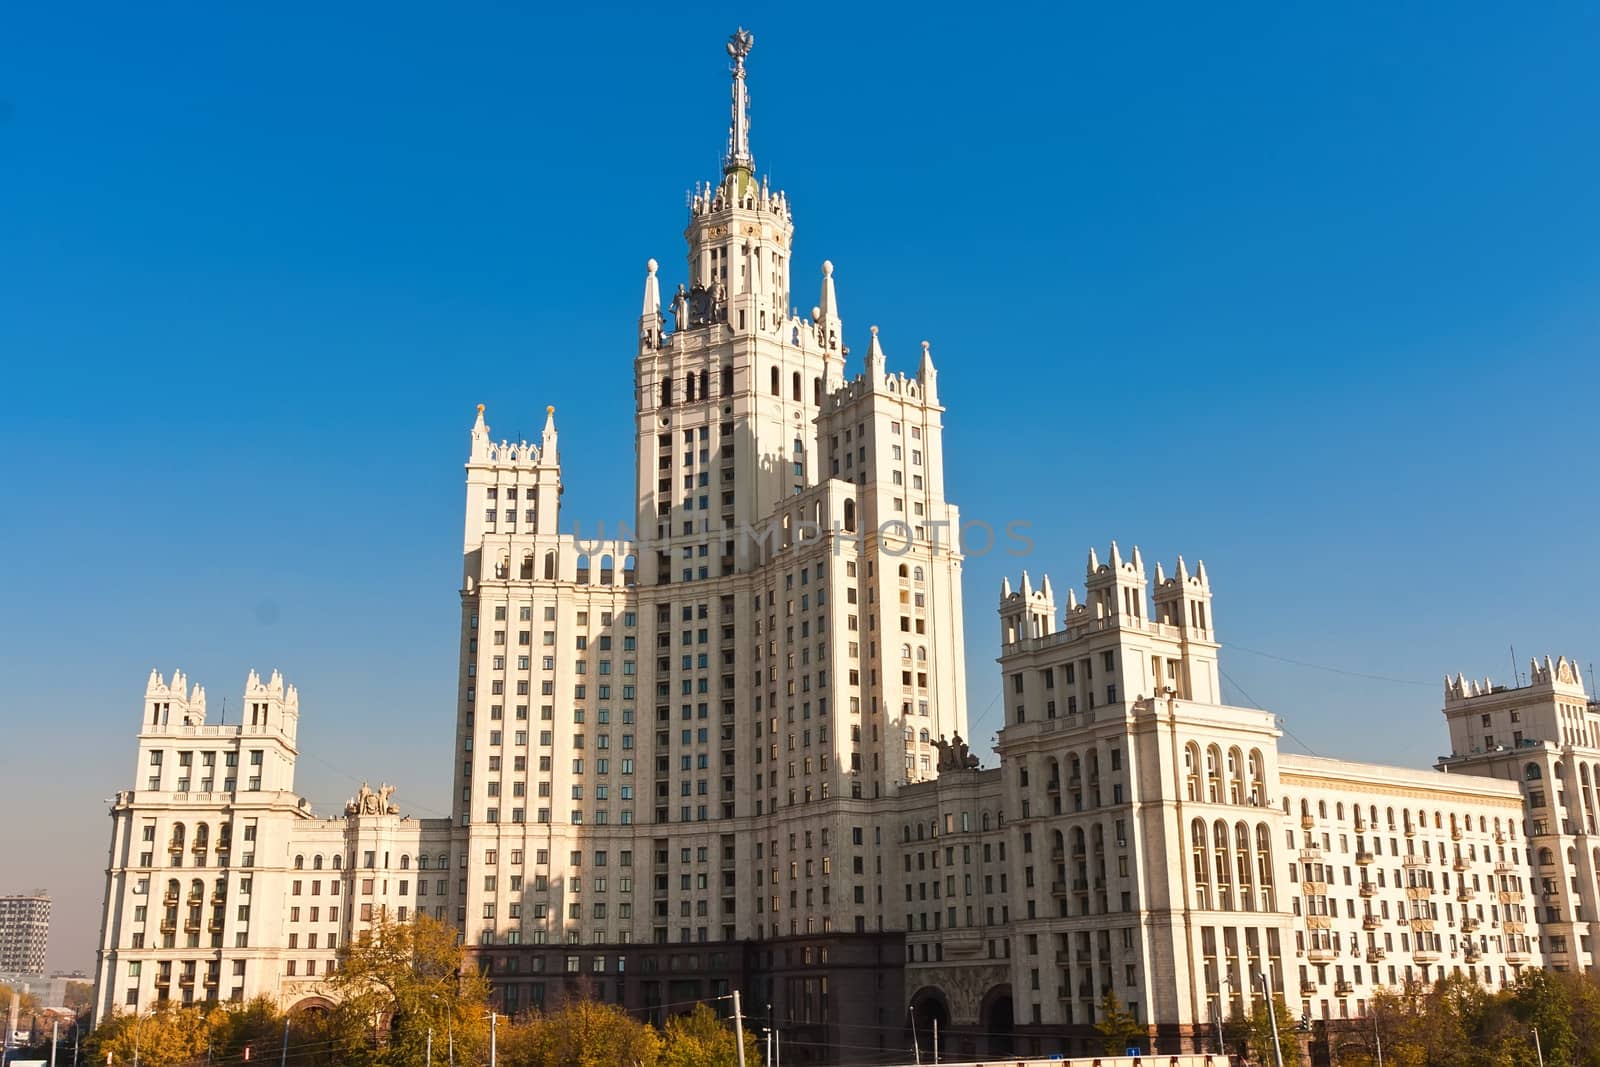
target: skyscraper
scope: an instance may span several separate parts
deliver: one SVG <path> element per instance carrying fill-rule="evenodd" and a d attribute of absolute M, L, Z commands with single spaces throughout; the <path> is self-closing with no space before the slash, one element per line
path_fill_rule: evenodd
<path fill-rule="evenodd" d="M 51 912 L 51 899 L 43 890 L 30 894 L 16 894 L 0 896 L 0 974 L 39 975 L 44 971 Z"/>

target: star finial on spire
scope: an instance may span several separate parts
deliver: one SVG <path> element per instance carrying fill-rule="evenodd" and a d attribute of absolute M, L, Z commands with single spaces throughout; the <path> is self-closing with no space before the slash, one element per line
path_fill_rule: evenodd
<path fill-rule="evenodd" d="M 744 61 L 753 47 L 753 34 L 741 27 L 728 40 L 726 47 L 729 56 L 733 58 L 732 113 L 728 154 L 724 164 L 724 173 L 742 172 L 747 178 L 753 175 L 754 163 L 749 144 L 749 99 L 745 84 L 745 73 Z"/>

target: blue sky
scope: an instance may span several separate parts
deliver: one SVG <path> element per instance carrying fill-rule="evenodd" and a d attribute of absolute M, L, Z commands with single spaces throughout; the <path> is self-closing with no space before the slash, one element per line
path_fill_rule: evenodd
<path fill-rule="evenodd" d="M 726 33 L 750 26 L 754 153 L 796 211 L 795 303 L 810 307 L 822 259 L 834 261 L 846 331 L 858 353 L 877 323 L 893 367 L 913 370 L 920 339 L 931 340 L 947 405 L 947 492 L 969 518 L 1033 523 L 1034 555 L 969 560 L 966 587 L 970 713 L 980 745 L 998 728 L 995 602 L 1002 573 L 1049 570 L 1062 596 L 1095 543 L 1208 561 L 1230 699 L 1285 715 L 1292 748 L 1426 766 L 1445 746 L 1439 679 L 1446 670 L 1508 677 L 1511 652 L 1600 657 L 1593 564 L 1600 504 L 1595 475 L 1600 206 L 1596 14 L 1567 6 L 1085 7 L 974 15 L 972 8 L 691 5 L 668 18 L 613 9 L 557 20 L 506 7 L 38 8 L 14 11 L 0 46 L 0 466 L 8 504 L 0 531 L 0 675 L 4 680 L 7 890 L 48 886 L 58 899 L 52 966 L 91 964 L 108 828 L 101 799 L 132 781 L 132 737 L 148 669 L 181 667 L 236 710 L 246 670 L 281 668 L 303 693 L 301 789 L 327 812 L 367 777 L 395 782 L 408 812 L 446 809 L 466 430 L 480 400 L 497 435 L 537 434 L 546 403 L 559 407 L 567 521 L 627 518 L 632 481 L 631 360 L 644 261 L 658 257 L 668 289 L 682 278 L 684 191 L 714 174 L 726 138 Z"/>

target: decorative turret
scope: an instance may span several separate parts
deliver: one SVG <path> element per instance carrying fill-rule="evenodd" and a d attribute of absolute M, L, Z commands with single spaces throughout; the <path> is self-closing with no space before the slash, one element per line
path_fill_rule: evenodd
<path fill-rule="evenodd" d="M 185 676 L 181 670 L 174 671 L 170 682 L 164 681 L 158 670 L 152 670 L 147 683 L 144 721 L 147 729 L 158 730 L 174 726 L 188 726 L 203 725 L 205 716 L 205 697 L 203 687 L 196 685 L 191 693 Z"/>
<path fill-rule="evenodd" d="M 1188 636 L 1207 641 L 1211 640 L 1211 592 L 1203 561 L 1197 564 L 1196 573 L 1191 576 L 1181 554 L 1176 560 L 1174 577 L 1168 578 L 1158 569 L 1157 586 L 1153 595 L 1157 621 L 1181 628 Z"/>
<path fill-rule="evenodd" d="M 1003 643 L 1008 645 L 1018 641 L 1047 636 L 1055 631 L 1053 591 L 1048 575 L 1043 576 L 1040 589 L 1035 590 L 1027 570 L 1022 572 L 1020 589 L 1014 592 L 1008 577 L 1002 579 L 999 611 L 1001 618 Z"/>
<path fill-rule="evenodd" d="M 1100 564 L 1095 550 L 1091 547 L 1089 554 L 1089 572 L 1086 577 L 1086 591 L 1092 615 L 1096 618 L 1122 617 L 1133 622 L 1145 618 L 1145 593 L 1147 582 L 1139 549 L 1135 547 L 1130 561 L 1124 561 L 1117 541 L 1111 541 L 1109 563 Z"/>

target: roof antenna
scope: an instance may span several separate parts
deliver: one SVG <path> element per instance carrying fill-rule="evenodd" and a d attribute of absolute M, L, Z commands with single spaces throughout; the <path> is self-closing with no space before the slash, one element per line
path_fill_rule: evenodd
<path fill-rule="evenodd" d="M 1511 660 L 1513 667 L 1513 688 L 1517 688 L 1521 686 L 1521 675 L 1519 670 L 1513 643 L 1510 647 Z"/>

